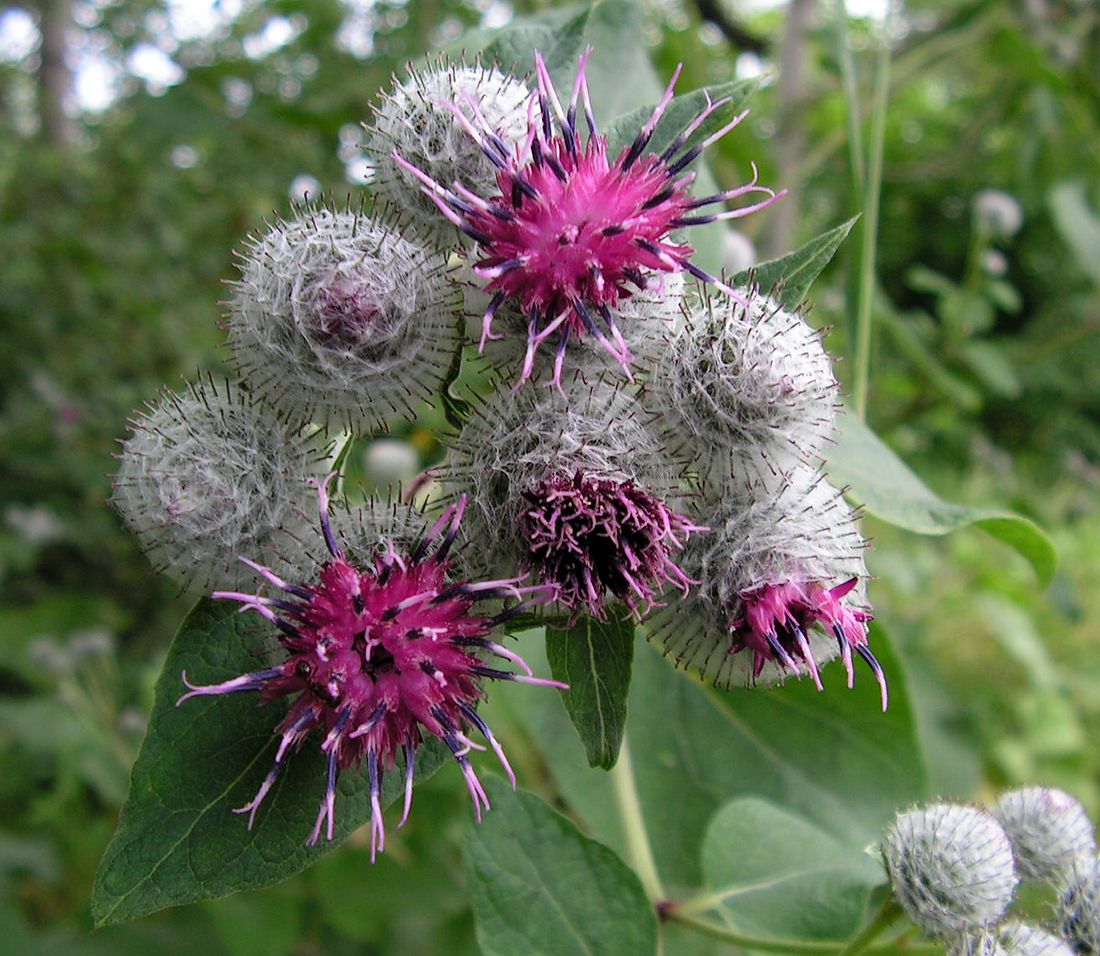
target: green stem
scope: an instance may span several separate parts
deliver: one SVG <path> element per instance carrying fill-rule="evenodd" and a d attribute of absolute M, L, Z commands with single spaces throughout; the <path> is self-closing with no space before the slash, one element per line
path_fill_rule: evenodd
<path fill-rule="evenodd" d="M 876 68 L 872 113 L 871 140 L 868 153 L 868 166 L 864 192 L 863 242 L 861 250 L 855 337 L 855 376 L 853 386 L 853 399 L 856 415 L 865 421 L 869 381 L 877 236 L 884 147 L 886 111 L 889 91 L 890 49 L 890 31 L 892 26 L 893 0 L 888 0 L 882 27 L 882 36 Z"/>
<path fill-rule="evenodd" d="M 618 759 L 610 772 L 618 814 L 626 840 L 630 864 L 637 874 L 650 900 L 656 903 L 665 899 L 666 894 L 657 870 L 640 803 L 633 771 L 628 739 L 624 733 Z"/>
<path fill-rule="evenodd" d="M 664 911 L 664 919 L 677 922 L 704 935 L 733 945 L 743 949 L 784 954 L 788 956 L 840 956 L 851 951 L 851 944 L 792 940 L 758 937 L 738 932 L 714 921 L 684 913 L 673 905 Z M 906 956 L 943 956 L 943 947 L 937 944 L 911 943 L 900 946 L 893 943 L 865 945 L 857 951 L 872 956 L 885 956 L 902 953 Z"/>
<path fill-rule="evenodd" d="M 887 896 L 878 911 L 869 923 L 840 952 L 837 956 L 855 956 L 868 950 L 871 943 L 895 922 L 902 914 L 901 908 L 894 900 L 892 896 Z"/>

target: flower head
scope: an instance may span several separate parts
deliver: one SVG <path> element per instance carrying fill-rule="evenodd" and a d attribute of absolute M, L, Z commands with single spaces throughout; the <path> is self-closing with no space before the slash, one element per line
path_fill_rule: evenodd
<path fill-rule="evenodd" d="M 309 503 L 300 481 L 290 478 L 320 470 L 324 452 L 316 438 L 255 398 L 247 389 L 209 379 L 190 384 L 181 394 L 168 392 L 131 421 L 132 435 L 124 441 L 111 500 L 155 565 L 189 588 L 204 589 L 217 580 L 239 583 L 243 580 L 241 565 L 230 556 L 245 552 L 272 562 L 300 550 L 294 538 L 305 525 L 298 512 Z"/>
<path fill-rule="evenodd" d="M 692 263 L 693 248 L 669 239 L 675 229 L 745 216 L 772 203 L 778 195 L 757 183 L 756 172 L 748 184 L 696 200 L 687 191 L 695 175 L 685 171 L 704 149 L 738 125 L 747 113 L 741 113 L 697 144 L 691 140 L 708 118 L 731 101 L 728 97 L 709 103 L 660 153 L 646 152 L 672 98 L 679 67 L 659 103 L 632 142 L 613 159 L 609 156 L 607 136 L 599 132 L 590 102 L 585 70 L 590 50 L 583 53 L 569 103 L 563 107 L 541 55 L 535 53 L 537 90 L 529 102 L 527 134 L 521 143 L 507 143 L 471 101 L 472 121 L 458 103 L 451 104 L 457 119 L 497 169 L 497 194 L 482 197 L 462 182 L 441 182 L 396 151 L 396 164 L 421 180 L 422 188 L 448 220 L 479 245 L 481 257 L 474 269 L 493 296 L 483 318 L 481 346 L 491 337 L 494 314 L 507 298 L 516 301 L 526 316 L 529 355 L 554 335 L 559 353 L 564 354 L 571 337 L 592 336 L 629 372 L 631 358 L 613 313 L 621 300 L 648 286 L 648 274 L 686 272 L 725 288 L 718 280 Z M 755 193 L 766 196 L 761 202 L 713 214 L 699 210 Z M 583 109 L 588 136 L 582 141 L 577 111 Z M 525 363 L 519 382 L 530 376 L 529 363 Z"/>
<path fill-rule="evenodd" d="M 497 168 L 470 137 L 448 104 L 468 113 L 467 121 L 475 116 L 505 142 L 519 142 L 526 132 L 529 91 L 523 82 L 494 68 L 439 62 L 436 69 L 411 70 L 408 78 L 386 93 L 373 118 L 363 145 L 374 166 L 370 186 L 373 192 L 401 209 L 406 219 L 436 245 L 453 245 L 459 234 L 441 217 L 432 199 L 420 190 L 420 179 L 392 161 L 394 151 L 436 181 L 447 185 L 457 180 L 475 191 L 495 190 Z"/>
<path fill-rule="evenodd" d="M 483 400 L 454 441 L 440 477 L 453 494 L 470 496 L 470 519 L 463 531 L 477 544 L 463 553 L 482 561 L 488 574 L 512 573 L 517 567 L 529 570 L 540 580 L 557 585 L 557 600 L 568 612 L 602 616 L 605 601 L 617 596 L 638 614 L 649 610 L 666 584 L 683 591 L 691 580 L 680 571 L 675 556 L 689 536 L 702 529 L 670 503 L 678 495 L 679 466 L 645 424 L 634 399 L 625 389 L 601 380 L 588 384 L 573 378 L 562 396 L 553 390 L 528 389 L 512 397 L 502 390 Z"/>
<path fill-rule="evenodd" d="M 328 769 L 324 796 L 310 842 L 333 837 L 335 789 L 340 771 L 365 765 L 370 787 L 372 856 L 384 847 L 385 836 L 380 799 L 383 775 L 393 769 L 399 752 L 403 755 L 406 778 L 403 825 L 411 804 L 415 752 L 426 736 L 438 737 L 451 750 L 465 777 L 478 817 L 490 804 L 467 755 L 473 749 L 484 749 L 467 735 L 476 729 L 494 750 L 514 785 L 514 775 L 498 742 L 476 709 L 485 679 L 497 679 L 559 687 L 566 685 L 536 678 L 521 657 L 489 638 L 496 627 L 523 605 L 516 605 L 492 617 L 474 612 L 475 604 L 492 598 L 546 599 L 547 587 L 521 587 L 519 578 L 472 583 L 450 580 L 448 554 L 456 538 L 465 502 L 452 505 L 409 551 L 387 538 L 385 549 L 363 568 L 351 563 L 333 531 L 328 516 L 328 484 L 333 475 L 316 484 L 320 499 L 320 522 L 329 557 L 312 584 L 289 584 L 264 566 L 244 561 L 283 594 L 277 598 L 231 591 L 215 592 L 213 597 L 239 601 L 244 609 L 258 612 L 277 627 L 286 656 L 281 664 L 206 687 L 189 683 L 179 703 L 200 695 L 259 691 L 264 701 L 291 695 L 295 700 L 277 730 L 281 738 L 274 764 L 253 800 L 235 812 L 249 813 L 249 828 L 290 753 L 299 750 L 313 733 L 319 734 Z M 485 664 L 479 654 L 488 653 L 518 665 L 520 673 Z"/>
<path fill-rule="evenodd" d="M 532 569 L 540 580 L 557 584 L 556 600 L 575 614 L 583 611 L 594 617 L 604 617 L 605 591 L 616 595 L 634 614 L 653 607 L 663 587 L 669 583 L 686 592 L 692 583 L 675 563 L 672 556 L 692 532 L 706 531 L 670 509 L 664 501 L 628 480 L 602 479 L 576 471 L 572 476 L 554 472 L 522 491 L 528 507 L 520 514 L 519 531 L 528 548 L 522 564 Z"/>
<path fill-rule="evenodd" d="M 1023 879 L 1055 883 L 1063 877 L 1078 857 L 1095 855 L 1097 848 L 1093 826 L 1083 806 L 1073 797 L 1061 790 L 1039 787 L 1029 787 L 1012 791 L 1003 795 L 992 811 L 1005 829 L 1011 840 L 1018 870 Z"/>
<path fill-rule="evenodd" d="M 655 354 L 643 399 L 690 450 L 716 494 L 723 494 L 729 476 L 744 477 L 748 464 L 774 472 L 786 471 L 799 462 L 812 463 L 834 429 L 839 389 L 819 332 L 808 325 L 803 316 L 752 289 L 744 289 L 738 300 L 722 294 L 704 295 L 664 332 L 665 348 Z"/>
<path fill-rule="evenodd" d="M 252 238 L 241 256 L 241 278 L 234 284 L 227 326 L 236 361 L 255 392 L 298 420 L 338 423 L 356 430 L 385 421 L 396 414 L 410 416 L 417 404 L 440 388 L 459 340 L 455 317 L 457 298 L 441 254 L 399 234 L 379 211 L 341 211 L 319 208 L 306 210 L 290 222 L 279 222 L 261 236 Z"/>
<path fill-rule="evenodd" d="M 990 926 L 1000 921 L 1012 900 L 1017 883 L 1008 836 L 990 815 L 971 807 L 947 804 L 934 804 L 901 813 L 886 832 L 882 849 L 894 895 L 915 923 L 932 936 L 944 939 Z"/>
<path fill-rule="evenodd" d="M 689 540 L 678 563 L 686 575 L 700 582 L 687 598 L 668 605 L 654 616 L 652 634 L 679 665 L 697 670 L 720 685 L 770 683 L 808 674 L 820 690 L 820 665 L 840 655 L 846 669 L 849 688 L 854 684 L 853 654 L 864 660 L 880 685 L 883 710 L 888 702 L 886 679 L 880 664 L 867 646 L 870 611 L 863 607 L 863 593 L 867 572 L 862 555 L 866 545 L 855 525 L 855 514 L 819 472 L 800 466 L 787 475 L 775 476 L 778 486 L 758 480 L 742 484 L 730 481 L 723 499 L 703 502 L 698 518 L 711 532 Z"/>

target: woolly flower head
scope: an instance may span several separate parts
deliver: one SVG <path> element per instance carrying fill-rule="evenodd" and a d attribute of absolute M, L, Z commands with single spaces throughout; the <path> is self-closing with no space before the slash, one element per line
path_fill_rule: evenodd
<path fill-rule="evenodd" d="M 1100 952 L 1100 858 L 1092 856 L 1077 859 L 1070 868 L 1061 885 L 1057 907 L 1057 914 L 1061 934 L 1072 943 L 1078 953 L 1084 956 L 1098 956 Z"/>
<path fill-rule="evenodd" d="M 400 752 L 406 773 L 403 824 L 410 810 L 416 750 L 428 736 L 438 738 L 450 749 L 466 780 L 478 817 L 490 805 L 467 754 L 484 748 L 467 735 L 476 731 L 492 747 L 514 785 L 515 779 L 501 746 L 476 709 L 486 680 L 497 679 L 566 687 L 536 678 L 521 657 L 491 639 L 492 632 L 528 598 L 545 599 L 546 588 L 521 586 L 520 578 L 475 582 L 453 580 L 448 555 L 458 532 L 465 502 L 452 505 L 431 528 L 407 507 L 377 507 L 358 513 L 357 556 L 343 545 L 329 521 L 328 488 L 332 475 L 316 484 L 320 500 L 320 528 L 329 555 L 312 582 L 289 583 L 261 564 L 246 562 L 279 596 L 233 591 L 216 591 L 213 597 L 241 602 L 242 609 L 257 612 L 274 625 L 285 655 L 279 664 L 210 685 L 196 685 L 183 675 L 187 690 L 177 704 L 195 697 L 257 691 L 263 700 L 292 697 L 291 706 L 277 730 L 280 740 L 273 765 L 253 799 L 235 812 L 247 813 L 250 828 L 291 753 L 299 751 L 314 734 L 328 762 L 323 796 L 310 843 L 334 834 L 336 784 L 341 771 L 365 767 L 371 803 L 371 854 L 384 849 L 385 832 L 380 800 L 383 776 L 394 769 Z M 512 598 L 520 602 L 493 616 L 475 610 L 479 602 Z M 519 673 L 487 665 L 481 655 L 492 655 L 519 667 Z M 419 536 L 410 544 L 410 531 L 419 525 Z"/>
<path fill-rule="evenodd" d="M 991 816 L 975 808 L 949 804 L 934 804 L 901 813 L 885 833 L 882 849 L 894 895 L 916 925 L 934 937 L 948 939 L 956 935 L 984 928 L 1001 920 L 1012 900 L 1016 885 L 1011 846 L 1005 832 Z"/>
<path fill-rule="evenodd" d="M 1038 787 L 1030 787 L 1012 791 L 1003 795 L 991 812 L 1005 829 L 1011 840 L 1019 873 L 1023 880 L 1056 882 L 1064 875 L 1077 857 L 1095 855 L 1097 850 L 1092 822 L 1079 802 L 1061 790 Z"/>
<path fill-rule="evenodd" d="M 1074 956 L 1074 951 L 1066 941 L 1038 927 L 1015 921 L 1011 921 L 1000 928 L 998 932 L 999 940 L 1008 956 Z"/>
<path fill-rule="evenodd" d="M 693 669 L 721 685 L 772 683 L 793 675 L 809 675 L 820 688 L 819 666 L 841 654 L 851 687 L 854 681 L 853 652 L 863 658 L 880 684 L 884 710 L 887 702 L 886 677 L 867 645 L 868 612 L 862 608 L 866 569 L 862 556 L 866 546 L 856 527 L 853 511 L 818 472 L 802 467 L 770 484 L 760 481 L 729 485 L 725 497 L 700 507 L 698 519 L 711 533 L 692 539 L 685 547 L 680 564 L 686 575 L 700 583 L 689 596 L 661 610 L 652 621 L 652 635 L 679 666 Z"/>
<path fill-rule="evenodd" d="M 420 190 L 420 179 L 393 162 L 393 152 L 397 152 L 434 180 L 449 185 L 457 180 L 480 193 L 495 190 L 496 167 L 472 139 L 454 112 L 459 111 L 470 121 L 482 123 L 506 144 L 520 142 L 527 131 L 527 104 L 530 94 L 524 83 L 493 68 L 439 63 L 435 70 L 412 71 L 408 79 L 385 94 L 368 131 L 365 147 L 374 164 L 372 191 L 403 209 L 412 224 L 440 244 L 450 244 L 457 234 L 448 222 L 441 218 L 434 202 Z"/>
<path fill-rule="evenodd" d="M 695 176 L 685 171 L 701 152 L 739 124 L 747 113 L 740 113 L 712 134 L 701 139 L 695 135 L 716 112 L 731 103 L 728 97 L 709 103 L 660 153 L 649 150 L 657 127 L 672 100 L 679 67 L 653 113 L 616 159 L 610 156 L 607 136 L 599 132 L 590 102 L 585 71 L 590 49 L 582 55 L 570 98 L 563 106 L 541 55 L 535 53 L 537 90 L 529 108 L 527 132 L 519 144 L 508 142 L 474 109 L 472 120 L 458 104 L 454 114 L 497 171 L 495 190 L 470 189 L 472 184 L 439 177 L 397 149 L 393 157 L 401 168 L 414 176 L 445 218 L 478 244 L 480 257 L 474 268 L 492 297 L 483 318 L 482 344 L 493 335 L 493 318 L 504 301 L 513 300 L 527 317 L 528 350 L 536 351 L 551 338 L 562 355 L 572 339 L 589 337 L 605 348 L 629 374 L 631 358 L 614 313 L 620 301 L 649 286 L 649 274 L 687 272 L 725 289 L 721 282 L 692 263 L 693 248 L 670 240 L 673 230 L 743 216 L 770 205 L 777 197 L 772 190 L 757 185 L 756 173 L 746 185 L 695 200 L 687 191 Z M 717 213 L 700 210 L 753 194 L 763 195 L 762 201 Z M 588 135 L 582 141 L 577 112 L 583 112 Z M 519 381 L 530 374 L 526 364 Z"/>
<path fill-rule="evenodd" d="M 229 340 L 243 374 L 260 396 L 301 421 L 337 422 L 357 430 L 397 414 L 409 415 L 418 402 L 439 390 L 458 342 L 456 322 L 457 296 L 439 254 L 397 234 L 379 214 L 318 208 L 276 225 L 263 235 L 251 239 L 240 259 L 241 278 L 235 282 L 228 320 Z"/>
<path fill-rule="evenodd" d="M 470 496 L 470 516 L 466 531 L 478 554 L 493 569 L 528 568 L 541 580 L 558 585 L 557 599 L 567 610 L 601 616 L 608 592 L 639 612 L 649 609 L 666 582 L 685 590 L 690 583 L 677 568 L 675 556 L 688 537 L 701 529 L 666 503 L 677 487 L 677 467 L 645 425 L 630 394 L 601 380 L 590 386 L 578 380 L 570 383 L 566 396 L 551 390 L 525 390 L 514 397 L 500 391 L 475 410 L 459 437 L 454 440 L 441 476 L 451 492 Z"/>
<path fill-rule="evenodd" d="M 721 294 L 705 295 L 667 331 L 667 347 L 662 349 L 650 374 L 644 400 L 704 463 L 700 469 L 721 492 L 728 476 L 752 461 L 774 472 L 788 470 L 794 462 L 812 462 L 834 429 L 839 389 L 819 334 L 800 315 L 751 290 L 743 290 L 746 302 Z"/>
<path fill-rule="evenodd" d="M 309 503 L 304 478 L 318 470 L 324 453 L 318 441 L 237 386 L 208 380 L 189 385 L 181 395 L 169 392 L 131 421 L 132 433 L 123 446 L 111 501 L 156 566 L 189 588 L 206 589 L 215 580 L 239 583 L 247 573 L 237 560 L 239 554 L 254 554 L 272 563 L 301 550 L 294 537 L 305 525 L 301 510 Z"/>

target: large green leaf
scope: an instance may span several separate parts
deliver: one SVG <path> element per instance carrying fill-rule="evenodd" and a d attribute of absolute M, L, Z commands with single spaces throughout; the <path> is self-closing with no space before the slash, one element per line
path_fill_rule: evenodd
<path fill-rule="evenodd" d="M 868 669 L 859 670 L 854 689 L 846 689 L 844 670 L 837 662 L 823 668 L 824 691 L 820 694 L 809 680 L 793 680 L 781 687 L 719 691 L 674 668 L 649 644 L 638 648 L 628 701 L 627 739 L 646 824 L 660 873 L 667 883 L 696 887 L 702 880 L 698 854 L 707 824 L 719 806 L 737 796 L 756 795 L 805 816 L 847 845 L 861 848 L 876 837 L 899 805 L 928 797 L 928 790 L 904 673 L 879 627 L 874 630 L 871 643 L 890 680 L 890 711 L 882 714 L 878 688 Z M 573 729 L 557 702 L 510 687 L 494 688 L 493 707 L 505 707 L 525 723 L 547 756 L 547 763 L 565 799 L 593 835 L 625 855 L 626 846 L 611 784 L 606 775 L 590 769 Z M 528 661 L 538 669 L 537 647 L 532 646 Z"/>
<path fill-rule="evenodd" d="M 871 514 L 898 527 L 926 535 L 942 535 L 972 524 L 982 528 L 1015 549 L 1030 562 L 1043 587 L 1050 583 L 1057 565 L 1057 556 L 1053 543 L 1034 522 L 1005 510 L 961 505 L 945 502 L 929 489 L 888 446 L 855 416 L 849 413 L 839 419 L 839 442 L 830 454 L 827 469 L 834 483 L 849 487 L 851 495 Z"/>
<path fill-rule="evenodd" d="M 586 617 L 569 629 L 547 628 L 546 653 L 554 679 L 567 683 L 571 689 L 562 693 L 563 702 L 583 744 L 590 765 L 609 769 L 617 759 L 625 726 L 635 631 L 633 621 L 619 619 L 612 614 L 605 622 Z"/>
<path fill-rule="evenodd" d="M 532 794 L 512 791 L 500 779 L 492 778 L 487 785 L 493 809 L 479 825 L 470 825 L 465 843 L 467 870 L 477 925 L 478 940 L 486 956 L 616 956 L 655 954 L 657 942 L 657 918 L 636 875 L 608 848 L 583 835 L 575 825 Z"/>
<path fill-rule="evenodd" d="M 762 263 L 735 276 L 732 283 L 735 287 L 745 285 L 752 281 L 766 294 L 774 291 L 775 296 L 782 305 L 790 309 L 796 308 L 805 298 L 812 283 L 830 261 L 858 219 L 854 217 L 811 240 L 798 249 L 782 257 Z"/>
<path fill-rule="evenodd" d="M 293 756 L 256 816 L 255 826 L 249 832 L 244 818 L 230 811 L 252 799 L 273 762 L 276 740 L 273 731 L 286 709 L 276 704 L 260 707 L 254 694 L 196 698 L 177 708 L 175 703 L 183 690 L 181 671 L 195 682 L 215 682 L 264 667 L 263 649 L 271 643 L 267 628 L 229 606 L 201 600 L 181 626 L 171 646 L 158 684 L 149 728 L 132 773 L 131 788 L 116 832 L 101 863 L 92 897 L 92 915 L 99 926 L 135 919 L 158 909 L 276 883 L 300 871 L 327 852 L 370 817 L 369 790 L 364 774 L 344 773 L 337 792 L 335 841 L 306 846 L 324 792 L 325 760 L 318 746 L 308 746 Z M 440 748 L 424 747 L 417 759 L 421 777 L 435 771 L 444 758 Z M 383 801 L 388 805 L 401 791 L 403 773 L 394 773 L 387 779 Z"/>
<path fill-rule="evenodd" d="M 871 889 L 885 881 L 881 865 L 862 850 L 842 842 L 804 818 L 758 798 L 738 798 L 724 805 L 710 822 L 703 844 L 702 863 L 707 900 L 728 924 L 749 935 L 806 941 L 847 939 L 861 926 Z"/>

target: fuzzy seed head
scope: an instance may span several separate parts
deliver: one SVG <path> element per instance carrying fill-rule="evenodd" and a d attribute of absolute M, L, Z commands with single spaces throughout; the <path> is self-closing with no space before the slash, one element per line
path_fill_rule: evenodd
<path fill-rule="evenodd" d="M 233 591 L 214 592 L 214 598 L 236 601 L 273 624 L 284 654 L 277 665 L 211 685 L 197 685 L 182 677 L 188 691 L 179 700 L 180 705 L 192 697 L 258 691 L 263 701 L 291 697 L 291 706 L 277 730 L 280 740 L 274 763 L 253 800 L 236 811 L 249 814 L 249 829 L 289 755 L 301 749 L 312 735 L 328 759 L 324 794 L 310 843 L 334 836 L 336 784 L 340 773 L 355 769 L 366 773 L 371 796 L 371 857 L 384 848 L 385 833 L 380 802 L 382 779 L 403 758 L 406 784 L 404 821 L 410 807 L 416 751 L 427 737 L 437 737 L 451 750 L 465 777 L 478 817 L 488 801 L 467 754 L 485 748 L 466 735 L 476 731 L 496 752 L 506 772 L 515 780 L 501 747 L 476 710 L 486 679 L 500 679 L 564 687 L 534 677 L 522 658 L 489 638 L 499 621 L 475 609 L 484 600 L 545 598 L 545 588 L 520 587 L 519 578 L 473 583 L 453 580 L 448 558 L 465 505 L 461 499 L 429 527 L 420 514 L 407 507 L 374 505 L 354 514 L 355 531 L 348 542 L 337 536 L 328 518 L 328 476 L 318 485 L 321 533 L 329 554 L 311 582 L 289 583 L 261 564 L 249 564 L 279 597 Z M 487 666 L 481 655 L 491 654 L 520 667 L 519 673 Z M 408 540 L 418 528 L 420 537 L 409 547 Z"/>
<path fill-rule="evenodd" d="M 252 237 L 241 257 L 241 278 L 234 283 L 227 324 L 230 342 L 242 374 L 259 395 L 296 419 L 358 429 L 382 425 L 395 415 L 410 416 L 418 403 L 440 389 L 458 342 L 456 316 L 458 297 L 439 254 L 395 232 L 380 215 L 319 208 L 305 211 L 295 220 L 278 223 L 262 236 Z"/>
<path fill-rule="evenodd" d="M 1098 956 L 1100 952 L 1100 858 L 1092 856 L 1079 858 L 1072 864 L 1061 885 L 1057 907 L 1057 917 L 1061 935 L 1070 942 L 1080 956 Z"/>
<path fill-rule="evenodd" d="M 712 136 L 692 138 L 711 115 L 729 104 L 728 97 L 708 104 L 660 154 L 649 149 L 653 135 L 672 98 L 679 68 L 657 107 L 630 144 L 612 158 L 607 137 L 599 132 L 588 95 L 586 68 L 590 50 L 583 53 L 570 99 L 564 106 L 540 54 L 535 53 L 537 90 L 531 101 L 525 137 L 520 144 L 509 143 L 478 117 L 464 124 L 470 138 L 497 169 L 495 190 L 479 191 L 467 183 L 438 178 L 399 151 L 394 155 L 400 167 L 418 179 L 424 192 L 461 233 L 477 242 L 480 257 L 473 269 L 493 297 L 483 317 L 482 345 L 494 336 L 493 317 L 504 302 L 511 301 L 527 318 L 527 351 L 530 356 L 552 338 L 559 356 L 564 355 L 572 338 L 592 337 L 629 375 L 632 358 L 614 315 L 621 301 L 648 287 L 650 275 L 687 272 L 725 289 L 725 285 L 690 262 L 695 250 L 670 238 L 680 228 L 744 216 L 771 204 L 777 197 L 772 190 L 757 185 L 756 176 L 744 186 L 696 200 L 688 193 L 695 174 L 684 172 L 708 145 L 734 128 L 747 114 L 738 114 Z M 758 202 L 714 214 L 705 208 L 754 194 L 764 197 Z M 520 371 L 520 383 L 531 376 L 529 360 Z M 582 139 L 577 116 L 583 115 L 588 134 Z M 554 383 L 560 381 L 561 359 L 555 358 Z"/>
<path fill-rule="evenodd" d="M 915 924 L 933 937 L 945 939 L 993 925 L 1001 919 L 1012 900 L 1017 881 L 1013 865 L 1011 845 L 1001 826 L 989 815 L 973 807 L 945 804 L 934 804 L 901 813 L 887 830 L 881 847 L 894 894 Z"/>
<path fill-rule="evenodd" d="M 819 472 L 804 467 L 769 484 L 757 480 L 740 486 L 730 483 L 725 498 L 700 506 L 697 521 L 711 530 L 706 536 L 693 537 L 685 546 L 679 565 L 687 576 L 701 583 L 687 596 L 654 615 L 651 634 L 679 666 L 694 670 L 722 686 L 771 684 L 793 675 L 808 675 L 817 682 L 818 667 L 840 654 L 852 683 L 852 651 L 863 657 L 886 692 L 881 670 L 868 649 L 864 585 L 867 575 L 863 555 L 866 545 L 857 528 L 855 514 Z"/>
<path fill-rule="evenodd" d="M 452 225 L 443 218 L 433 201 L 422 192 L 419 179 L 394 162 L 395 151 L 435 180 L 449 187 L 456 179 L 482 195 L 496 188 L 496 168 L 458 120 L 450 103 L 472 121 L 476 120 L 473 103 L 487 124 L 505 143 L 519 143 L 527 131 L 527 104 L 530 94 L 524 83 L 493 68 L 439 63 L 437 69 L 425 72 L 413 71 L 408 79 L 385 94 L 366 137 L 365 147 L 375 167 L 371 187 L 376 194 L 402 209 L 411 223 L 438 245 L 452 245 L 458 237 Z"/>
<path fill-rule="evenodd" d="M 659 439 L 647 429 L 631 394 L 600 379 L 589 385 L 578 379 L 568 383 L 565 397 L 550 389 L 525 389 L 514 395 L 501 390 L 476 407 L 461 434 L 454 440 L 439 478 L 452 495 L 467 494 L 470 504 L 465 530 L 471 545 L 462 555 L 485 562 L 485 573 L 510 573 L 520 566 L 560 585 L 562 604 L 571 611 L 585 609 L 595 614 L 605 601 L 605 589 L 631 604 L 648 606 L 656 583 L 668 579 L 682 585 L 671 561 L 695 525 L 667 504 L 678 492 L 679 465 L 663 451 Z M 635 579 L 636 590 L 624 575 Z"/>
<path fill-rule="evenodd" d="M 1038 787 L 1017 789 L 1003 795 L 991 812 L 1005 828 L 1012 843 L 1018 872 L 1023 880 L 1058 883 L 1078 856 L 1094 856 L 1097 851 L 1093 824 L 1079 802 L 1061 790 Z"/>
<path fill-rule="evenodd" d="M 681 435 L 715 492 L 721 494 L 729 476 L 743 477 L 749 463 L 777 472 L 788 471 L 795 463 L 812 463 L 834 430 L 839 388 L 819 334 L 800 315 L 751 290 L 742 290 L 747 304 L 720 293 L 705 295 L 666 334 L 668 341 L 651 371 L 644 398 L 649 406 L 664 417 L 670 429 Z"/>
<path fill-rule="evenodd" d="M 1012 921 L 1001 927 L 998 932 L 1000 942 L 1007 956 L 1074 956 L 1074 951 L 1066 941 L 1041 928 L 1016 921 Z"/>
<path fill-rule="evenodd" d="M 167 393 L 131 421 L 132 434 L 124 443 L 111 501 L 154 564 L 190 590 L 206 590 L 213 581 L 239 583 L 251 573 L 238 560 L 239 555 L 255 555 L 279 567 L 295 562 L 306 521 L 300 516 L 309 499 L 306 477 L 317 472 L 325 453 L 319 441 L 235 385 L 208 380 L 190 384 L 182 394 Z"/>

